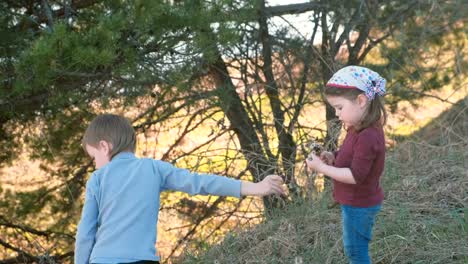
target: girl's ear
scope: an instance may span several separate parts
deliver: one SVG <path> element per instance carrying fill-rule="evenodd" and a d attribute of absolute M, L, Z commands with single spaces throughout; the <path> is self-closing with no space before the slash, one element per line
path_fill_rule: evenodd
<path fill-rule="evenodd" d="M 367 106 L 368 102 L 369 101 L 367 96 L 364 94 L 359 94 L 357 97 L 357 102 L 360 107 L 363 108 Z"/>

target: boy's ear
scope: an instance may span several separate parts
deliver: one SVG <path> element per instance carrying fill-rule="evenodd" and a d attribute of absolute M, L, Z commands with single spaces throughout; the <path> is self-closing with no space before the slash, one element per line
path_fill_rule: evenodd
<path fill-rule="evenodd" d="M 111 143 L 104 140 L 100 140 L 102 141 L 99 141 L 99 147 L 103 150 L 104 150 L 105 153 L 110 154 L 112 150 L 112 146 L 113 147 Z"/>
<path fill-rule="evenodd" d="M 363 108 L 368 104 L 368 97 L 364 94 L 359 94 L 357 97 L 357 101 L 359 106 Z"/>

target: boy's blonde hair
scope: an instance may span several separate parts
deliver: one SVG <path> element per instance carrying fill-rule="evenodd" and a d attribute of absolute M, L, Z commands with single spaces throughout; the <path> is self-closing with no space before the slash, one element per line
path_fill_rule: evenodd
<path fill-rule="evenodd" d="M 111 154 L 111 158 L 121 152 L 135 152 L 136 146 L 136 136 L 135 131 L 129 121 L 124 117 L 112 114 L 101 114 L 94 118 L 85 131 L 82 141 L 82 145 L 86 152 L 86 144 L 94 147 L 98 147 L 100 141 L 104 140 L 112 145 Z"/>

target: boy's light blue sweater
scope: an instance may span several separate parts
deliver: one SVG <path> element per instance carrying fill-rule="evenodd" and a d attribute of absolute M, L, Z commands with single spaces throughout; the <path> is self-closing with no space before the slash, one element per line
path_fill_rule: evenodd
<path fill-rule="evenodd" d="M 134 154 L 129 152 L 125 152 L 117 155 L 106 165 L 94 172 L 87 183 L 85 201 L 80 222 L 77 231 L 75 249 L 75 264 L 96 263 L 119 263 L 132 262 L 140 260 L 159 260 L 155 248 L 157 229 L 158 213 L 160 205 L 160 192 L 166 190 L 175 190 L 192 194 L 212 194 L 220 196 L 229 196 L 240 197 L 240 190 L 241 182 L 230 178 L 213 175 L 202 175 L 177 168 L 168 163 L 156 160 L 144 158 L 136 158 Z"/>

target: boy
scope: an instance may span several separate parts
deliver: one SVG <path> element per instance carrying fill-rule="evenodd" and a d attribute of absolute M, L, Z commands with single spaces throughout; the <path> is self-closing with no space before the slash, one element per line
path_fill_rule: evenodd
<path fill-rule="evenodd" d="M 91 123 L 84 134 L 82 143 L 87 153 L 94 159 L 97 170 L 93 173 L 86 185 L 86 195 L 81 218 L 76 237 L 75 252 L 75 264 L 100 263 L 158 263 L 155 247 L 157 232 L 156 228 L 160 203 L 160 192 L 166 190 L 176 190 L 186 192 L 192 195 L 196 194 L 240 197 L 242 195 L 251 195 L 262 196 L 272 194 L 283 194 L 281 177 L 274 175 L 270 175 L 260 182 L 252 183 L 215 175 L 201 175 L 177 168 L 168 163 L 152 159 L 135 157 L 136 137 L 135 132 L 129 121 L 123 117 L 110 114 L 98 115 Z"/>

